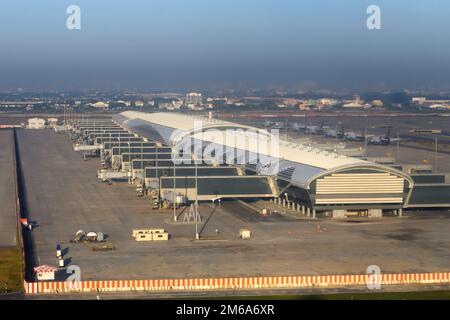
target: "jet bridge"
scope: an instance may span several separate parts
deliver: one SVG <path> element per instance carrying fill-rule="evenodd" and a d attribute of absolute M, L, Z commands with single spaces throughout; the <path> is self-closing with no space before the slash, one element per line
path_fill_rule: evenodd
<path fill-rule="evenodd" d="M 161 185 L 160 193 L 162 198 L 167 198 L 166 195 L 176 193 L 185 196 L 190 200 L 209 201 L 219 198 L 272 198 L 278 196 L 278 190 L 276 186 L 273 182 L 273 178 L 266 176 L 200 176 L 196 178 L 191 176 L 189 177 L 178 177 L 175 179 L 172 177 L 160 177 Z M 235 188 L 238 184 L 239 188 Z"/>
<path fill-rule="evenodd" d="M 204 166 L 196 166 L 198 167 L 192 166 L 174 167 L 147 167 L 144 169 L 145 173 L 144 178 L 145 185 L 152 188 L 158 188 L 158 184 L 159 178 L 166 177 L 180 176 L 181 177 L 195 177 L 196 171 L 198 176 L 239 176 L 244 174 L 238 167 L 232 166 L 219 166 L 215 167 L 206 165 Z"/>
<path fill-rule="evenodd" d="M 164 160 L 148 159 L 135 159 L 131 161 L 131 177 L 134 181 L 134 179 L 144 179 L 144 169 L 147 167 L 173 167 L 174 165 L 173 161 L 168 159 Z M 181 164 L 176 164 L 176 168 L 192 166 L 192 164 L 183 163 Z M 198 167 L 205 167 L 203 166 L 211 167 L 210 165 L 200 164 L 199 163 Z"/>
<path fill-rule="evenodd" d="M 73 146 L 73 150 L 76 151 L 95 151 L 100 150 L 100 146 L 98 145 L 92 145 L 78 144 L 74 144 Z"/>
<path fill-rule="evenodd" d="M 410 197 L 407 202 L 406 207 L 409 208 L 450 208 L 450 176 L 447 174 L 413 174 L 411 176 L 415 183 Z"/>

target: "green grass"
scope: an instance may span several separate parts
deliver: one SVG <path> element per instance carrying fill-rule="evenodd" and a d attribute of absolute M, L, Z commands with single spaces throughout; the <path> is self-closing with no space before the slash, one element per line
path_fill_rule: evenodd
<path fill-rule="evenodd" d="M 292 295 L 282 295 L 260 296 L 239 296 L 215 297 L 212 299 L 234 299 L 241 300 L 239 299 L 248 300 L 450 300 L 450 290 L 436 290 L 434 291 L 421 291 L 399 292 L 376 292 L 372 293 L 370 292 L 335 294 L 317 294 L 313 295 L 309 294 L 301 295 L 294 294 Z"/>
<path fill-rule="evenodd" d="M 388 292 L 366 293 L 344 294 L 339 294 L 319 296 L 314 296 L 318 299 L 329 300 L 450 300 L 450 291 L 426 291 L 404 292 Z"/>
<path fill-rule="evenodd" d="M 23 267 L 24 263 L 21 251 L 17 248 L 0 248 L 0 293 L 5 293 L 5 283 L 7 283 L 7 292 L 23 292 Z"/>

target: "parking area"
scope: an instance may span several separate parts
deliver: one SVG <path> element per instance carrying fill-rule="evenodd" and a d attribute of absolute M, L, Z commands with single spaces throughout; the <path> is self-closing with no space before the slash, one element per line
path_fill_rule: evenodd
<path fill-rule="evenodd" d="M 173 210 L 152 210 L 150 199 L 136 197 L 135 187 L 124 182 L 107 185 L 96 178 L 96 171 L 100 165 L 99 159 L 93 157 L 84 162 L 81 155 L 73 151 L 68 137 L 48 130 L 18 130 L 20 154 L 25 181 L 25 195 L 29 217 L 40 225 L 32 231 L 38 264 L 56 265 L 55 247 L 59 242 L 65 250 L 67 263 L 80 266 L 83 280 L 172 278 L 185 277 L 195 277 L 317 274 L 364 273 L 369 265 L 378 264 L 384 272 L 420 272 L 448 270 L 448 257 L 450 253 L 450 214 L 446 211 L 429 213 L 417 212 L 404 218 L 387 218 L 358 222 L 333 221 L 328 219 L 310 220 L 281 215 L 264 217 L 242 205 L 230 202 L 214 208 L 209 202 L 200 206 L 203 224 L 199 226 L 202 241 L 194 241 L 195 226 L 191 224 L 176 224 L 171 222 Z M 109 236 L 107 240 L 114 244 L 116 250 L 104 252 L 91 251 L 91 245 L 69 243 L 79 229 L 86 231 L 100 231 Z M 130 236 L 133 228 L 165 228 L 171 236 L 170 241 L 154 242 L 137 242 Z M 240 228 L 249 228 L 252 233 L 252 240 L 240 240 L 238 236 Z M 181 210 L 177 213 L 182 220 L 184 214 Z"/>

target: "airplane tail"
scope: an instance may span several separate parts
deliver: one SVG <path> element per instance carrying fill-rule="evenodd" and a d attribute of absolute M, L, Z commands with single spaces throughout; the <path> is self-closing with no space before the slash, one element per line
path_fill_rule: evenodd
<path fill-rule="evenodd" d="M 391 128 L 392 127 L 388 127 L 387 134 L 386 135 L 386 139 L 389 140 L 390 140 Z"/>
<path fill-rule="evenodd" d="M 320 129 L 323 129 L 324 125 L 324 120 L 322 120 L 320 125 Z"/>

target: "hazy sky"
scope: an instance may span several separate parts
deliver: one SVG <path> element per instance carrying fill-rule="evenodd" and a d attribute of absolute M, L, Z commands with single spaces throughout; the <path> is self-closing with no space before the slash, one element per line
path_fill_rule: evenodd
<path fill-rule="evenodd" d="M 141 0 L 27 0 L 0 0 L 0 88 L 53 89 L 112 89 L 129 88 L 152 89 L 197 89 L 206 88 L 286 86 L 290 88 L 348 88 L 353 89 L 390 88 L 450 88 L 450 0 Z M 366 26 L 366 8 L 372 4 L 380 5 L 382 30 L 369 31 Z M 66 29 L 67 7 L 73 3 L 81 7 L 81 30 Z"/>

